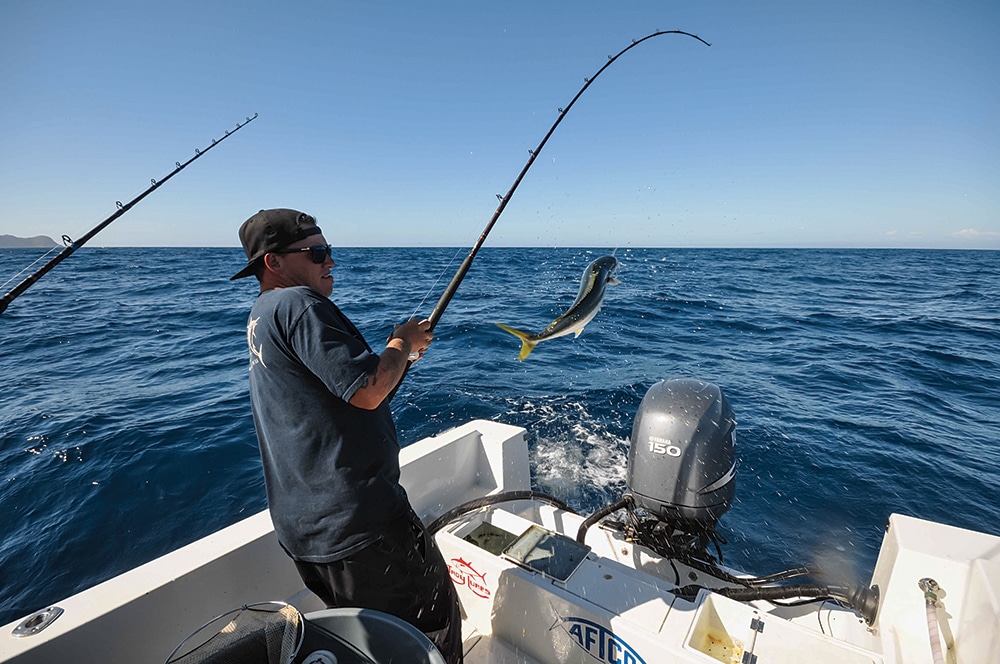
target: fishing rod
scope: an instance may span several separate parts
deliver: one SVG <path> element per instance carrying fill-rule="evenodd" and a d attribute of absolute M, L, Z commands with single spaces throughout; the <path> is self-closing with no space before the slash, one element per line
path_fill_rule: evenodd
<path fill-rule="evenodd" d="M 708 46 L 712 45 L 696 35 L 684 31 L 676 30 L 662 31 L 658 30 L 640 39 L 636 40 L 613 56 L 609 55 L 608 60 L 592 77 L 584 79 L 584 84 L 565 108 L 559 108 L 558 117 L 535 149 L 529 151 L 529 159 L 516 178 L 506 194 L 502 197 L 498 194 L 500 202 L 493 215 L 470 252 L 461 265 L 437 303 L 429 318 L 431 331 L 436 326 L 455 293 L 471 267 L 473 261 L 499 217 L 503 212 L 518 186 L 553 133 L 576 102 L 600 74 L 625 53 L 648 40 L 665 34 L 677 34 L 692 38 Z"/>
<path fill-rule="evenodd" d="M 593 76 L 584 79 L 584 84 L 566 107 L 558 109 L 558 117 L 535 149 L 529 151 L 529 158 L 504 196 L 497 195 L 499 204 L 477 241 L 455 274 L 434 308 L 429 318 L 430 330 L 434 329 L 469 270 L 477 254 L 527 172 L 556 129 L 579 98 L 602 73 L 621 56 L 645 41 L 662 35 L 675 34 L 690 37 L 708 46 L 712 45 L 694 34 L 678 30 L 662 31 L 658 30 L 640 39 L 636 40 L 613 56 L 609 55 L 608 60 Z M 416 356 L 412 355 L 407 364 L 402 377 L 388 397 L 390 401 L 395 395 Z"/>
<path fill-rule="evenodd" d="M 74 252 L 107 226 L 130 210 L 135 205 L 179 172 L 247 124 L 259 116 L 256 112 L 252 117 L 246 117 L 245 121 L 237 124 L 232 131 L 227 130 L 224 136 L 218 139 L 213 139 L 211 144 L 203 150 L 195 149 L 195 155 L 183 163 L 175 162 L 176 168 L 168 174 L 160 179 L 151 179 L 151 184 L 147 189 L 126 204 L 116 201 L 117 211 L 100 223 L 79 239 L 74 242 L 64 234 L 62 238 L 66 247 L 56 256 L 0 298 L 0 315 L 4 312 L 12 301 L 58 264 Z"/>

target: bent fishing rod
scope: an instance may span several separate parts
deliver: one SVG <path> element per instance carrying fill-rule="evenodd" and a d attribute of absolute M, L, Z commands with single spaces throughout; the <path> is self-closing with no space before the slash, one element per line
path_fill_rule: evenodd
<path fill-rule="evenodd" d="M 474 246 L 462 263 L 437 303 L 428 319 L 430 323 L 430 330 L 434 329 L 469 270 L 476 256 L 526 174 L 556 129 L 577 101 L 596 79 L 602 73 L 623 55 L 643 42 L 662 35 L 673 34 L 687 36 L 708 46 L 712 45 L 698 36 L 681 30 L 664 31 L 658 30 L 642 38 L 635 40 L 616 54 L 608 56 L 608 61 L 591 77 L 584 79 L 584 84 L 565 108 L 558 108 L 557 118 L 534 150 L 529 150 L 529 157 L 526 163 L 504 196 L 497 195 L 499 204 Z M 412 356 L 401 378 L 388 398 L 392 399 L 412 365 Z"/>
<path fill-rule="evenodd" d="M 478 252 L 527 172 L 556 129 L 576 102 L 597 78 L 620 57 L 643 42 L 662 35 L 675 34 L 689 37 L 711 47 L 711 44 L 694 34 L 678 30 L 662 31 L 658 30 L 640 39 L 634 41 L 615 55 L 609 55 L 608 60 L 592 77 L 584 79 L 584 84 L 565 108 L 559 108 L 557 118 L 536 148 L 529 151 L 529 158 L 509 189 L 504 196 L 496 195 L 501 201 L 470 252 L 461 265 L 436 305 L 429 318 L 431 331 L 436 326 L 455 293 L 468 272 Z"/>
<path fill-rule="evenodd" d="M 232 131 L 227 130 L 224 136 L 218 139 L 213 139 L 211 144 L 202 150 L 196 148 L 194 156 L 183 163 L 175 162 L 175 169 L 165 176 L 159 179 L 151 179 L 151 184 L 147 189 L 127 203 L 116 202 L 118 210 L 77 240 L 73 241 L 66 234 L 62 237 L 65 247 L 62 251 L 35 272 L 26 278 L 19 284 L 0 298 L 0 315 L 4 312 L 12 301 L 26 290 L 48 272 L 114 221 L 126 213 L 135 205 L 162 185 L 179 172 L 247 124 L 259 116 L 256 112 L 252 117 L 246 117 L 245 121 L 237 124 Z"/>

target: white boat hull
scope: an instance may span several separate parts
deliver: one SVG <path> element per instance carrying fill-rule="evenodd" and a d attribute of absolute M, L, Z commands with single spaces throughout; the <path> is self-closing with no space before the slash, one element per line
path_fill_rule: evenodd
<path fill-rule="evenodd" d="M 586 533 L 587 550 L 563 570 L 531 568 L 538 558 L 557 548 L 557 558 L 577 555 L 572 544 L 583 517 L 535 500 L 521 500 L 474 511 L 443 527 L 436 536 L 460 595 L 467 664 L 585 664 L 754 662 L 758 664 L 802 662 L 920 664 L 933 662 L 924 595 L 917 582 L 932 576 L 940 587 L 938 607 L 933 609 L 943 656 L 964 664 L 1000 662 L 1000 538 L 893 514 L 871 582 L 880 589 L 880 609 L 871 627 L 853 611 L 831 601 L 785 608 L 762 601 L 742 603 L 704 589 L 691 601 L 673 595 L 676 580 L 715 588 L 726 584 L 624 540 L 617 531 L 594 525 Z M 0 631 L 0 661 L 20 664 L 162 662 L 177 644 L 212 617 L 248 603 L 271 600 L 287 601 L 306 614 L 324 607 L 306 588 L 276 541 L 268 514 L 263 512 L 58 603 L 63 612 L 46 627 L 21 638 L 12 633 L 26 621 L 14 621 Z M 524 430 L 495 422 L 476 421 L 401 450 L 402 480 L 415 510 L 428 522 L 468 500 L 496 493 L 531 489 Z M 518 539 L 521 558 L 507 550 L 493 552 L 469 539 L 484 531 L 520 537 L 529 530 L 541 540 Z"/>

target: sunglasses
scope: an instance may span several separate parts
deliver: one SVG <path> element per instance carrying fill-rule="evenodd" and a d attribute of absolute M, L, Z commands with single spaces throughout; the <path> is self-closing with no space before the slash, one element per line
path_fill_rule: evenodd
<path fill-rule="evenodd" d="M 316 264 L 321 264 L 325 262 L 328 257 L 332 257 L 332 247 L 328 244 L 324 245 L 319 245 L 301 248 L 281 250 L 272 253 L 281 254 L 287 254 L 303 252 L 309 252 L 309 256 L 312 262 Z"/>

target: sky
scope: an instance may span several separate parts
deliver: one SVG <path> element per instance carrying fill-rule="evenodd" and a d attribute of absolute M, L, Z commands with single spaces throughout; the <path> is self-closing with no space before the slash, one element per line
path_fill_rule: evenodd
<path fill-rule="evenodd" d="M 1 0 L 0 22 L 0 234 L 78 238 L 170 171 L 256 113 L 254 120 L 191 164 L 91 240 L 91 246 L 238 246 L 239 223 L 261 208 L 291 207 L 312 213 L 336 246 L 472 246 L 559 112 L 611 56 L 657 30 L 683 30 L 706 40 L 668 33 L 641 43 L 610 65 L 580 97 L 539 154 L 489 236 L 486 246 L 689 247 L 900 247 L 1000 249 L 1000 3 L 964 1 L 608 1 L 276 2 Z"/>

